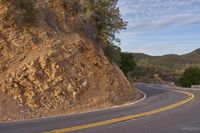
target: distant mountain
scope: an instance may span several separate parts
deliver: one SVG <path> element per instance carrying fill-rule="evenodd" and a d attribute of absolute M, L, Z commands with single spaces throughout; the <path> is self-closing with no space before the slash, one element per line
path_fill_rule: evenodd
<path fill-rule="evenodd" d="M 185 69 L 186 68 L 190 66 L 200 66 L 200 49 L 196 49 L 196 50 L 190 53 L 182 55 L 171 54 L 162 56 L 152 56 L 141 53 L 135 53 L 134 56 L 135 60 L 137 63 L 137 69 L 132 72 L 131 75 L 132 79 L 135 81 L 143 81 L 141 82 L 148 81 L 155 81 L 159 80 L 170 81 L 174 81 L 176 82 L 180 75 Z"/>
<path fill-rule="evenodd" d="M 181 55 L 185 58 L 194 59 L 192 60 L 200 61 L 200 48 L 198 49 L 197 49 L 194 51 L 190 53 L 183 55 Z"/>
<path fill-rule="evenodd" d="M 179 69 L 184 69 L 189 66 L 194 65 L 200 65 L 200 49 L 198 49 L 190 53 L 182 55 L 171 54 L 162 56 L 152 56 L 140 53 L 135 53 L 135 59 L 138 64 L 138 65 L 143 66 L 156 66 L 164 68 L 171 70 L 172 69 L 176 69 L 181 70 Z"/>

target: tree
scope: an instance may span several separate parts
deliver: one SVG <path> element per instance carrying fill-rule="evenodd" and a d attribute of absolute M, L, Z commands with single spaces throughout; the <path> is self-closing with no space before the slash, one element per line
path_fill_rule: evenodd
<path fill-rule="evenodd" d="M 120 40 L 116 37 L 116 33 L 117 33 L 121 32 L 119 31 L 126 28 L 127 22 L 123 21 L 123 20 L 121 17 L 119 8 L 117 6 L 118 0 L 82 0 L 85 1 L 81 3 L 84 3 L 85 11 L 86 13 L 91 15 L 91 18 L 94 22 L 98 33 L 101 38 L 105 43 L 109 45 L 114 43 L 115 42 L 120 42 Z"/>
<path fill-rule="evenodd" d="M 191 68 L 187 68 L 182 75 L 180 79 L 180 82 L 183 87 L 191 87 L 191 85 L 200 85 L 200 68 L 196 67 L 189 67 Z"/>
<path fill-rule="evenodd" d="M 135 69 L 136 65 L 136 61 L 135 63 L 133 53 L 129 53 L 123 52 L 121 54 L 121 60 L 120 67 L 126 76 L 127 74 L 127 73 Z"/>

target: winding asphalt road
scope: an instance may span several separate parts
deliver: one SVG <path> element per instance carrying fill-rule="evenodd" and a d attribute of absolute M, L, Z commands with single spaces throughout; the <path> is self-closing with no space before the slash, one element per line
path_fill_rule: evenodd
<path fill-rule="evenodd" d="M 0 123 L 0 133 L 27 133 L 50 132 L 55 132 L 57 133 L 62 132 L 85 133 L 200 133 L 200 91 L 196 90 L 190 90 L 174 91 L 178 89 L 165 85 L 141 84 L 137 84 L 136 87 L 142 91 L 147 94 L 147 98 L 139 103 L 132 105 L 93 112 L 87 113 L 78 114 L 67 116 L 62 116 L 50 118 L 46 118 L 34 120 L 21 121 L 17 122 L 12 122 Z"/>

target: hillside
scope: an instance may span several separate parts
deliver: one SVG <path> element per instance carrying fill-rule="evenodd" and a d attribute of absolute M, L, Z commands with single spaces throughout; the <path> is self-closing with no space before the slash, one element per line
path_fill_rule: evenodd
<path fill-rule="evenodd" d="M 176 69 L 183 69 L 189 65 L 193 65 L 197 64 L 197 66 L 200 62 L 200 49 L 198 49 L 190 53 L 183 55 L 172 55 L 156 56 L 151 56 L 143 54 L 137 53 L 135 55 L 135 59 L 138 63 L 138 64 L 147 66 L 150 65 L 155 65 L 166 68 L 171 69 L 169 68 Z"/>
<path fill-rule="evenodd" d="M 22 25 L 18 25 L 11 19 L 5 21 L 4 15 L 9 8 L 3 4 L 0 4 L 0 88 L 0 120 L 9 120 L 26 119 L 54 115 L 68 114 L 75 112 L 80 112 L 93 109 L 109 107 L 115 105 L 121 104 L 138 99 L 140 95 L 127 80 L 119 68 L 115 65 L 110 63 L 104 54 L 102 48 L 103 42 L 92 40 L 92 38 L 95 34 L 90 22 L 85 20 L 81 21 L 80 16 L 75 16 L 75 9 L 71 5 L 64 10 L 58 0 L 51 1 L 51 0 L 40 1 L 38 0 L 35 7 L 37 14 L 37 25 L 26 26 Z"/>
<path fill-rule="evenodd" d="M 176 55 L 170 54 L 172 55 L 156 56 L 152 56 L 140 53 L 135 53 L 134 56 L 138 66 L 137 70 L 135 70 L 132 74 L 133 78 L 135 76 L 134 80 L 138 81 L 137 80 L 136 77 L 141 81 L 145 80 L 150 81 L 165 81 L 176 82 L 179 77 L 179 76 L 184 70 L 190 66 L 200 66 L 200 49 L 198 49 L 190 53 L 182 55 Z"/>

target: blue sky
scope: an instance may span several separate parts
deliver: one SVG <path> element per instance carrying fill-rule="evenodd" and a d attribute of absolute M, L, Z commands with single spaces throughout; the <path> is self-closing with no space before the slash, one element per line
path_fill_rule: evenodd
<path fill-rule="evenodd" d="M 200 47 L 200 0 L 119 0 L 119 5 L 123 19 L 128 22 L 127 30 L 123 30 L 119 36 L 121 40 L 121 47 L 123 51 L 135 52 L 139 52 L 148 54 L 153 55 L 176 54 L 182 54 L 190 52 Z"/>

